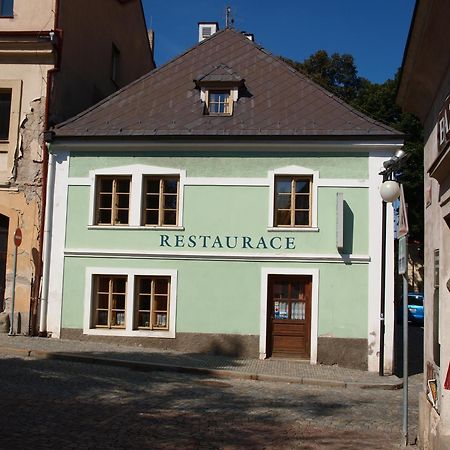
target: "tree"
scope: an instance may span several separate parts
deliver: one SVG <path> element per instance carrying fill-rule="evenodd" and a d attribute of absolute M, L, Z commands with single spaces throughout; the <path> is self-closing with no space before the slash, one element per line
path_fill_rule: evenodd
<path fill-rule="evenodd" d="M 325 50 L 320 50 L 302 62 L 285 59 L 286 62 L 316 82 L 368 116 L 405 134 L 405 143 L 404 147 L 409 156 L 407 164 L 398 176 L 401 180 L 404 186 L 406 200 L 409 206 L 408 213 L 411 239 L 423 243 L 423 127 L 415 116 L 402 111 L 395 101 L 399 79 L 399 70 L 393 80 L 389 79 L 380 84 L 371 82 L 363 77 L 359 77 L 352 55 L 335 53 L 330 56 Z"/>

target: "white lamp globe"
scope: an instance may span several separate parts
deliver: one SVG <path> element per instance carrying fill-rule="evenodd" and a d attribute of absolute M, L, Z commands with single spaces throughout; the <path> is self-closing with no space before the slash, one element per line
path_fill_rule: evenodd
<path fill-rule="evenodd" d="M 382 183 L 380 187 L 380 194 L 382 198 L 385 202 L 387 202 L 391 203 L 399 197 L 400 193 L 400 187 L 398 183 L 394 181 L 390 180 Z"/>

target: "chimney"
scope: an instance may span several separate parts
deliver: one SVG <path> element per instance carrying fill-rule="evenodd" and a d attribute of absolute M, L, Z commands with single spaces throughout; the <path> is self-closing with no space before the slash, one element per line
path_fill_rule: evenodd
<path fill-rule="evenodd" d="M 154 55 L 154 31 L 151 29 L 150 29 L 147 31 L 149 44 L 152 55 Z"/>
<path fill-rule="evenodd" d="M 199 37 L 199 42 L 201 42 L 211 36 L 219 30 L 219 27 L 217 22 L 200 22 L 198 23 Z"/>

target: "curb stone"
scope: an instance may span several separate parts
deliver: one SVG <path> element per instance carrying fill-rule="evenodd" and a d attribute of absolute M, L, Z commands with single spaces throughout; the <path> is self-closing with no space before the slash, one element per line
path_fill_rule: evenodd
<path fill-rule="evenodd" d="M 328 379 L 304 377 L 293 377 L 287 376 L 256 373 L 250 373 L 221 369 L 214 369 L 173 364 L 165 364 L 121 359 L 82 355 L 64 352 L 52 352 L 39 350 L 5 347 L 0 347 L 0 353 L 32 358 L 39 359 L 49 359 L 103 365 L 128 368 L 132 370 L 173 372 L 204 375 L 219 378 L 231 378 L 245 380 L 275 382 L 279 382 L 327 387 L 393 390 L 401 389 L 404 383 L 400 379 L 393 383 L 372 383 L 353 381 L 340 381 Z"/>

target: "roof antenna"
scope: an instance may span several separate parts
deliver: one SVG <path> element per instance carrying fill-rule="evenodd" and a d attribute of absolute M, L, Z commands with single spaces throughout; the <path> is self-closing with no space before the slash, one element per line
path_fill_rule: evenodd
<path fill-rule="evenodd" d="M 231 7 L 229 6 L 227 6 L 226 11 L 226 28 L 233 28 L 234 22 L 234 20 L 231 15 Z"/>

